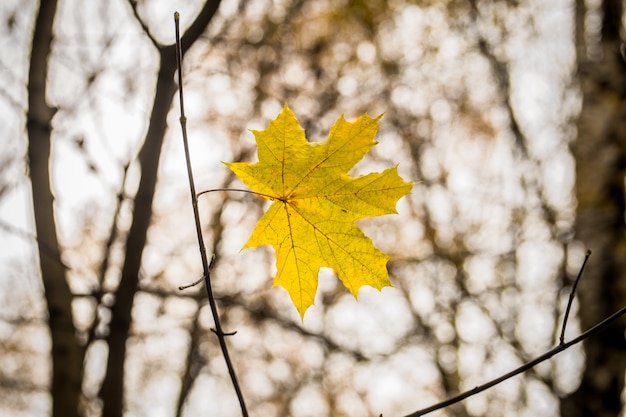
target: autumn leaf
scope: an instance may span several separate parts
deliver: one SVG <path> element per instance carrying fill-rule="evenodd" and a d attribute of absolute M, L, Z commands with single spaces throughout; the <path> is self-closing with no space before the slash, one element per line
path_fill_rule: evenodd
<path fill-rule="evenodd" d="M 374 137 L 378 128 L 378 119 L 363 115 L 352 123 L 341 117 L 331 129 L 327 140 L 322 143 L 309 143 L 293 112 L 286 105 L 265 131 L 253 131 L 257 143 L 259 163 L 236 162 L 226 164 L 252 191 L 274 202 L 259 221 L 243 249 L 269 244 L 274 247 L 277 259 L 274 286 L 282 286 L 287 290 L 301 317 L 313 303 L 317 288 L 319 267 L 331 267 L 343 283 L 356 298 L 360 287 L 366 284 L 380 290 L 391 285 L 386 267 L 389 257 L 375 247 L 372 242 L 355 224 L 355 220 L 373 216 L 396 213 L 395 205 L 398 199 L 410 192 L 413 184 L 405 181 L 397 174 L 397 166 L 378 173 L 372 173 L 354 178 L 346 173 L 376 144 Z"/>

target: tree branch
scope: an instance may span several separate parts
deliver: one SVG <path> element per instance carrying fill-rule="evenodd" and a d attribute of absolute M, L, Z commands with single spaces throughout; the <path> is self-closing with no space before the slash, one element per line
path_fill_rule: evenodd
<path fill-rule="evenodd" d="M 162 46 L 158 42 L 143 19 L 140 17 L 137 7 L 137 0 L 127 0 L 132 10 L 134 16 L 137 21 L 140 25 L 144 33 L 148 38 L 156 49 L 160 49 Z"/>
<path fill-rule="evenodd" d="M 204 6 L 194 21 L 181 37 L 181 55 L 184 56 L 185 54 L 193 44 L 204 32 L 206 28 L 218 10 L 221 0 L 207 0 Z"/>
<path fill-rule="evenodd" d="M 522 373 L 557 354 L 586 339 L 603 329 L 626 313 L 626 306 L 569 342 L 559 345 L 540 356 L 528 362 L 506 374 L 458 395 L 441 402 L 434 405 L 415 412 L 404 417 L 418 417 L 449 406 L 488 389 L 512 377 Z"/>
<path fill-rule="evenodd" d="M 115 295 L 115 303 L 111 309 L 111 319 L 107 341 L 109 348 L 107 368 L 100 395 L 103 401 L 103 417 L 117 417 L 123 414 L 124 406 L 124 363 L 126 355 L 126 344 L 130 328 L 132 307 L 138 286 L 138 278 L 142 256 L 147 240 L 147 233 L 152 217 L 152 204 L 157 182 L 158 167 L 164 138 L 167 127 L 167 118 L 176 90 L 174 75 L 176 71 L 175 54 L 175 45 L 159 46 L 159 68 L 153 105 L 145 140 L 138 154 L 138 161 L 141 171 L 140 181 L 134 201 L 133 219 L 127 236 L 125 255 L 120 282 Z M 183 36 L 184 41 L 183 53 L 196 41 L 206 28 L 217 10 L 220 0 L 207 0 L 199 14 Z"/>
<path fill-rule="evenodd" d="M 202 228 L 199 213 L 197 195 L 195 189 L 188 142 L 186 126 L 186 118 L 184 108 L 183 86 L 182 79 L 182 50 L 179 32 L 179 15 L 177 11 L 175 14 L 176 42 L 177 51 L 176 58 L 178 74 L 180 113 L 180 121 L 182 133 L 190 191 L 198 242 L 204 273 L 205 287 L 214 321 L 215 330 L 223 356 L 225 360 L 232 383 L 239 401 L 241 410 L 244 417 L 248 416 L 244 398 L 240 388 L 232 362 L 230 357 L 225 339 L 227 335 L 223 332 L 211 284 L 210 266 L 208 260 L 202 232 Z"/>
<path fill-rule="evenodd" d="M 580 269 L 579 273 L 571 291 L 563 323 L 559 345 L 547 352 L 513 370 L 484 384 L 426 408 L 417 411 L 404 417 L 418 417 L 440 409 L 449 406 L 488 389 L 510 378 L 526 371 L 544 361 L 595 334 L 626 313 L 626 307 L 624 307 L 601 322 L 597 324 L 570 342 L 564 343 L 564 333 L 572 301 L 575 294 L 576 286 L 580 279 L 587 261 L 591 253 L 589 250 L 585 259 Z"/>
<path fill-rule="evenodd" d="M 585 258 L 570 292 L 568 302 L 564 316 L 561 332 L 559 340 L 560 344 L 564 344 L 565 332 L 570 310 L 575 296 L 577 286 L 579 282 L 583 272 L 586 264 L 591 254 L 589 249 L 586 254 Z"/>

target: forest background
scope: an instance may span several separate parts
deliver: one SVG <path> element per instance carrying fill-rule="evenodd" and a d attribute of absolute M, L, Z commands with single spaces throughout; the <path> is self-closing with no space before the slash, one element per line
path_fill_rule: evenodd
<path fill-rule="evenodd" d="M 203 287 L 176 289 L 202 276 L 177 119 L 173 14 L 178 9 L 182 20 L 186 101 L 192 159 L 198 190 L 242 186 L 220 161 L 251 161 L 257 156 L 250 129 L 264 129 L 287 101 L 311 139 L 322 140 L 341 113 L 351 120 L 364 113 L 383 116 L 376 146 L 354 173 L 377 171 L 398 164 L 401 175 L 417 184 L 398 205 L 399 214 L 358 222 L 360 226 L 391 259 L 388 268 L 395 288 L 361 290 L 358 304 L 328 270 L 322 270 L 316 304 L 301 321 L 283 290 L 270 287 L 275 265 L 271 248 L 239 251 L 265 207 L 262 200 L 241 192 L 215 193 L 201 197 L 200 210 L 209 253 L 215 253 L 213 283 L 225 330 L 238 332 L 227 341 L 252 416 L 391 416 L 407 414 L 499 375 L 555 346 L 567 298 L 587 248 L 594 251 L 578 289 L 566 341 L 626 305 L 626 264 L 624 174 L 626 167 L 626 78 L 623 1 L 619 0 L 570 1 L 390 0 L 278 0 L 186 2 L 156 1 L 2 1 L 0 75 L 1 141 L 0 168 L 0 414 L 16 416 L 241 416 L 218 346 Z M 615 416 L 624 415 L 625 325 L 624 320 L 520 376 L 433 415 L 460 416 Z"/>

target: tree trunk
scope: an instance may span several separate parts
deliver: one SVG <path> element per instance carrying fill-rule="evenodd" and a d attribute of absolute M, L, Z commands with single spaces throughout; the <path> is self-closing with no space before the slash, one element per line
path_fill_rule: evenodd
<path fill-rule="evenodd" d="M 79 403 L 80 399 L 84 350 L 76 339 L 71 306 L 72 295 L 66 279 L 66 268 L 62 263 L 54 215 L 54 198 L 50 184 L 51 123 L 55 110 L 49 106 L 46 100 L 46 82 L 48 70 L 48 63 L 53 35 L 53 28 L 57 5 L 56 0 L 41 1 L 35 24 L 29 71 L 27 125 L 28 139 L 28 159 L 32 189 L 33 204 L 40 265 L 48 312 L 48 320 L 52 345 L 52 375 L 51 390 L 54 417 L 66 417 L 79 416 Z"/>
<path fill-rule="evenodd" d="M 124 360 L 126 353 L 126 343 L 130 329 L 132 305 L 137 288 L 141 259 L 152 214 L 152 202 L 156 187 L 158 167 L 166 124 L 167 117 L 176 88 L 174 80 L 175 66 L 175 50 L 170 47 L 161 50 L 160 68 L 151 119 L 145 141 L 139 153 L 138 158 L 141 169 L 141 177 L 137 193 L 134 199 L 133 219 L 126 244 L 126 255 L 120 283 L 116 293 L 115 303 L 112 308 L 112 316 L 108 339 L 109 352 L 106 373 L 101 392 L 104 402 L 103 417 L 119 417 L 123 414 L 124 374 Z"/>
<path fill-rule="evenodd" d="M 604 0 L 601 5 L 602 16 L 601 38 L 589 44 L 589 32 L 585 33 L 585 21 L 586 9 L 583 0 L 578 0 L 576 8 L 576 34 L 578 73 L 584 103 L 578 123 L 578 138 L 573 148 L 577 163 L 576 177 L 577 181 L 576 196 L 578 201 L 576 227 L 576 237 L 593 251 L 578 290 L 581 326 L 585 331 L 623 306 L 626 301 L 626 228 L 624 219 L 626 207 L 624 183 L 626 172 L 626 66 L 621 50 L 620 29 L 622 25 L 622 0 Z M 626 363 L 625 321 L 621 320 L 600 334 L 585 341 L 586 366 L 579 389 L 561 400 L 561 414 L 568 417 L 583 416 L 610 417 L 619 415 L 622 409 L 621 396 L 624 386 Z"/>
<path fill-rule="evenodd" d="M 174 76 L 176 69 L 176 47 L 172 45 L 159 47 L 159 69 L 155 95 L 147 134 L 138 156 L 141 173 L 140 183 L 134 199 L 133 218 L 126 243 L 125 259 L 119 286 L 116 292 L 115 303 L 111 309 L 112 317 L 107 341 L 109 349 L 106 373 L 100 393 L 103 401 L 103 417 L 118 417 L 124 414 L 124 366 L 126 354 L 126 344 L 130 330 L 133 303 L 137 289 L 142 256 L 152 215 L 152 204 L 157 182 L 158 169 L 164 136 L 167 128 L 166 120 L 177 87 Z M 201 11 L 181 39 L 183 55 L 204 31 L 217 11 L 220 1 L 211 1 L 207 0 Z"/>

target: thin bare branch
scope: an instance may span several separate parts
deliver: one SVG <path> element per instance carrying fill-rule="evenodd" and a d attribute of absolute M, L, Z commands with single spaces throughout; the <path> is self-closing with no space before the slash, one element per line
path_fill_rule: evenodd
<path fill-rule="evenodd" d="M 198 242 L 204 273 L 205 287 L 214 321 L 215 329 L 214 331 L 217 336 L 221 350 L 225 360 L 232 383 L 237 395 L 241 409 L 243 417 L 247 417 L 248 415 L 245 403 L 228 350 L 225 338 L 228 334 L 224 333 L 221 325 L 216 303 L 211 284 L 210 267 L 206 252 L 198 207 L 197 195 L 195 189 L 188 142 L 186 124 L 186 118 L 184 108 L 184 101 L 182 77 L 182 46 L 179 31 L 179 14 L 177 11 L 174 16 L 175 18 L 176 42 L 176 58 L 178 74 L 180 113 L 180 119 L 190 191 Z"/>
<path fill-rule="evenodd" d="M 142 257 L 147 240 L 147 232 L 152 220 L 153 210 L 152 205 L 156 188 L 159 163 L 164 138 L 167 127 L 167 115 L 176 92 L 176 84 L 175 80 L 176 66 L 174 55 L 176 51 L 176 44 L 158 47 L 159 59 L 158 73 L 152 108 L 144 141 L 137 155 L 137 160 L 141 173 L 136 193 L 133 200 L 134 206 L 132 221 L 128 233 L 120 281 L 115 294 L 115 302 L 111 308 L 111 319 L 107 341 L 109 348 L 106 374 L 101 387 L 100 396 L 104 403 L 102 413 L 104 417 L 122 415 L 124 407 L 124 363 L 126 356 L 126 345 L 132 319 L 131 312 L 138 285 Z M 218 8 L 220 0 L 205 1 L 201 10 L 183 37 L 182 55 L 205 30 Z"/>
<path fill-rule="evenodd" d="M 418 417 L 449 406 L 486 390 L 510 378 L 522 373 L 543 362 L 555 355 L 584 340 L 603 329 L 626 313 L 626 306 L 621 309 L 593 327 L 588 330 L 569 342 L 561 344 L 538 357 L 507 373 L 486 383 L 429 407 L 417 411 L 404 417 Z"/>
<path fill-rule="evenodd" d="M 583 272 L 586 264 L 591 254 L 589 249 L 586 254 L 585 258 L 570 292 L 569 298 L 564 317 L 560 336 L 559 340 L 560 344 L 564 344 L 566 326 L 573 301 L 578 283 L 579 282 Z"/>
<path fill-rule="evenodd" d="M 181 55 L 183 56 L 194 43 L 204 32 L 208 24 L 216 13 L 222 0 L 206 0 L 206 2 L 202 9 L 194 21 L 185 32 L 180 40 L 180 45 Z"/>
<path fill-rule="evenodd" d="M 134 16 L 137 21 L 140 25 L 144 33 L 148 38 L 154 46 L 154 47 L 158 49 L 162 46 L 156 39 L 145 22 L 139 14 L 137 6 L 137 0 L 128 0 L 128 2 L 131 7 Z"/>

